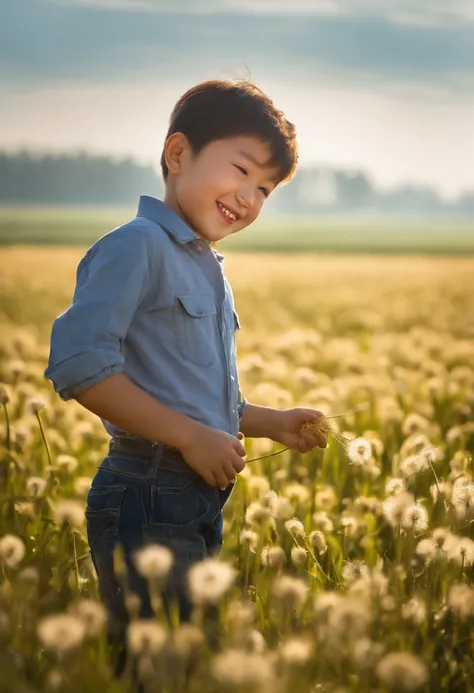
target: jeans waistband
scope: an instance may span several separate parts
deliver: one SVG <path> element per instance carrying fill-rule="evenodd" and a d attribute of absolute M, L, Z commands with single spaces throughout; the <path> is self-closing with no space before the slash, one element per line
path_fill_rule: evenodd
<path fill-rule="evenodd" d="M 109 453 L 107 459 L 101 464 L 99 468 L 114 470 L 133 475 L 143 477 L 153 476 L 158 469 L 166 469 L 183 473 L 192 476 L 198 476 L 196 472 L 187 464 L 179 450 L 166 446 L 161 443 L 153 443 L 143 438 L 127 436 L 113 436 L 109 443 Z"/>

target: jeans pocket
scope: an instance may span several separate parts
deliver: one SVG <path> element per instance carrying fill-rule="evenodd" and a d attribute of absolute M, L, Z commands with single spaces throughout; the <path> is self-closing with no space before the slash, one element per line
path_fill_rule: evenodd
<path fill-rule="evenodd" d="M 87 533 L 93 563 L 99 579 L 99 585 L 101 596 L 107 603 L 120 588 L 114 572 L 114 551 L 118 541 L 121 509 L 126 487 L 125 485 L 97 485 L 92 486 L 88 492 L 86 509 Z"/>
<path fill-rule="evenodd" d="M 212 521 L 218 511 L 216 498 L 214 490 L 198 480 L 192 478 L 181 472 L 165 469 L 160 471 L 149 489 L 149 496 L 146 503 L 147 509 L 147 522 L 177 529 L 196 529 L 201 525 Z"/>

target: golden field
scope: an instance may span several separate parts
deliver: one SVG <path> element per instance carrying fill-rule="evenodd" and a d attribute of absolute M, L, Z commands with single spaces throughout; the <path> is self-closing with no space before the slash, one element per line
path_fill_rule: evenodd
<path fill-rule="evenodd" d="M 250 401 L 275 407 L 308 406 L 322 410 L 334 422 L 346 445 L 331 437 L 328 448 L 304 455 L 290 451 L 248 464 L 225 508 L 226 536 L 219 563 L 207 566 L 213 588 L 196 606 L 194 625 L 170 629 L 158 604 L 152 633 L 136 620 L 130 625 L 130 642 L 146 691 L 180 692 L 257 691 L 284 693 L 423 691 L 474 691 L 474 609 L 473 564 L 474 481 L 471 455 L 474 447 L 474 259 L 414 256 L 236 254 L 226 253 L 226 272 L 232 284 L 242 328 L 237 337 L 242 391 Z M 111 680 L 101 608 L 85 536 L 84 507 L 90 481 L 108 446 L 101 422 L 75 402 L 63 403 L 42 376 L 48 356 L 50 323 L 70 302 L 81 249 L 53 247 L 6 247 L 0 250 L 0 584 L 0 692 L 131 691 L 128 680 Z M 219 615 L 219 649 L 208 639 L 204 605 L 218 599 Z M 278 451 L 269 440 L 246 440 L 248 460 Z"/>

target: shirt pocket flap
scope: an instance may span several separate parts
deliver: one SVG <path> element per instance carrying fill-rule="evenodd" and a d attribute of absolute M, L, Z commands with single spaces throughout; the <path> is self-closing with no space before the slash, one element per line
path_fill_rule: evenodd
<path fill-rule="evenodd" d="M 182 306 L 189 315 L 193 317 L 199 317 L 210 316 L 216 314 L 216 308 L 214 298 L 210 296 L 190 294 L 182 294 L 177 297 Z"/>

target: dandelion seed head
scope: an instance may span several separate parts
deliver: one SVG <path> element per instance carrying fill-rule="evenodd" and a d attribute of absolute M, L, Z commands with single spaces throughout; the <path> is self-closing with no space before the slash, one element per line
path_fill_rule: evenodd
<path fill-rule="evenodd" d="M 211 664 L 211 672 L 214 678 L 221 684 L 244 688 L 257 688 L 270 684 L 274 677 L 273 667 L 270 660 L 265 655 L 243 651 L 238 649 L 230 649 L 216 655 Z"/>
<path fill-rule="evenodd" d="M 43 400 L 39 398 L 32 398 L 27 401 L 26 406 L 26 411 L 29 413 L 37 414 L 45 408 L 45 404 Z"/>
<path fill-rule="evenodd" d="M 291 560 L 295 566 L 300 566 L 305 564 L 307 559 L 307 551 L 303 547 L 297 546 L 293 546 L 291 550 Z"/>
<path fill-rule="evenodd" d="M 24 542 L 18 537 L 11 534 L 5 534 L 0 540 L 0 563 L 2 563 L 10 568 L 15 567 L 23 560 L 26 552 Z"/>
<path fill-rule="evenodd" d="M 226 613 L 226 623 L 229 628 L 236 630 L 249 630 L 254 624 L 256 616 L 256 607 L 253 602 L 233 601 L 228 605 Z"/>
<path fill-rule="evenodd" d="M 308 587 L 301 579 L 286 575 L 282 575 L 274 580 L 272 587 L 272 592 L 275 597 L 285 603 L 294 605 L 296 607 L 302 607 L 307 598 L 308 592 Z"/>
<path fill-rule="evenodd" d="M 293 507 L 290 500 L 285 497 L 277 497 L 275 505 L 272 511 L 272 514 L 275 520 L 286 521 L 284 520 L 290 519 L 293 514 Z"/>
<path fill-rule="evenodd" d="M 264 507 L 260 504 L 255 502 L 249 505 L 246 511 L 245 518 L 246 522 L 250 524 L 261 524 L 267 521 L 272 519 L 270 510 L 268 507 Z"/>
<path fill-rule="evenodd" d="M 32 476 L 27 479 L 26 484 L 27 493 L 32 496 L 41 497 L 44 493 L 46 489 L 47 484 L 46 480 L 41 477 L 36 476 Z"/>
<path fill-rule="evenodd" d="M 318 552 L 318 554 L 323 555 L 327 552 L 327 543 L 326 538 L 322 531 L 318 530 L 314 530 L 309 534 L 308 539 L 310 544 L 314 550 Z"/>
<path fill-rule="evenodd" d="M 329 631 L 332 637 L 338 640 L 342 637 L 349 637 L 353 640 L 365 636 L 372 620 L 372 616 L 370 610 L 365 602 L 347 595 L 334 608 L 329 611 L 328 618 Z"/>
<path fill-rule="evenodd" d="M 407 436 L 419 433 L 423 433 L 429 431 L 430 427 L 430 423 L 427 418 L 415 412 L 411 412 L 413 413 L 408 414 L 403 422 L 402 426 L 402 430 L 403 434 Z"/>
<path fill-rule="evenodd" d="M 135 555 L 135 564 L 138 571 L 146 580 L 153 580 L 165 578 L 171 568 L 173 561 L 173 556 L 171 551 L 165 546 L 155 544 L 151 544 L 139 550 Z"/>
<path fill-rule="evenodd" d="M 367 670 L 372 669 L 379 660 L 383 654 L 385 649 L 383 643 L 375 642 L 367 637 L 363 637 L 353 643 L 352 652 L 353 660 L 360 670 Z"/>
<path fill-rule="evenodd" d="M 298 637 L 291 637 L 281 643 L 279 649 L 280 655 L 283 661 L 290 665 L 299 666 L 306 664 L 312 656 L 313 648 L 311 641 Z"/>
<path fill-rule="evenodd" d="M 411 529 L 415 532 L 419 533 L 425 531 L 428 527 L 428 514 L 425 508 L 419 504 L 414 504 L 404 508 L 402 515 L 401 524 L 405 529 Z"/>
<path fill-rule="evenodd" d="M 71 475 L 75 472 L 78 466 L 78 462 L 76 458 L 70 455 L 64 454 L 59 454 L 56 459 L 56 466 L 58 470 L 62 470 Z"/>
<path fill-rule="evenodd" d="M 82 476 L 77 476 L 74 481 L 74 489 L 76 494 L 80 496 L 86 496 L 92 484 L 92 480 L 90 477 Z"/>
<path fill-rule="evenodd" d="M 155 654 L 160 652 L 163 648 L 167 639 L 166 631 L 163 627 L 153 620 L 144 620 L 133 621 L 128 625 L 127 632 L 127 639 L 129 648 L 132 653 L 136 655 Z"/>
<path fill-rule="evenodd" d="M 376 673 L 379 679 L 392 690 L 399 692 L 404 691 L 414 691 L 422 687 L 428 681 L 428 673 L 426 665 L 417 657 L 407 652 L 394 652 L 386 655 L 381 659 L 376 668 Z"/>
<path fill-rule="evenodd" d="M 420 556 L 426 565 L 429 565 L 437 559 L 439 555 L 439 548 L 437 543 L 432 537 L 428 537 L 419 541 L 415 549 L 415 553 Z"/>
<path fill-rule="evenodd" d="M 413 624 L 420 625 L 425 622 L 427 612 L 426 605 L 421 599 L 413 598 L 406 603 L 402 605 L 402 617 L 406 620 L 412 622 Z"/>
<path fill-rule="evenodd" d="M 240 542 L 249 546 L 250 549 L 254 550 L 258 545 L 259 541 L 259 537 L 258 533 L 253 530 L 249 529 L 243 529 L 240 535 Z"/>
<path fill-rule="evenodd" d="M 72 603 L 69 608 L 70 613 L 77 617 L 84 625 L 86 635 L 90 637 L 96 637 L 102 630 L 105 624 L 106 616 L 105 608 L 101 603 L 88 599 L 80 599 L 80 600 Z"/>
<path fill-rule="evenodd" d="M 248 480 L 248 487 L 251 495 L 259 498 L 269 492 L 270 484 L 269 480 L 266 476 L 262 476 L 252 475 Z"/>
<path fill-rule="evenodd" d="M 304 525 L 296 518 L 292 518 L 285 522 L 285 527 L 289 533 L 293 536 L 298 536 L 305 537 L 305 532 Z"/>
<path fill-rule="evenodd" d="M 333 509 L 337 503 L 337 498 L 333 488 L 329 486 L 324 487 L 316 492 L 315 497 L 315 504 L 317 509 L 324 511 L 329 511 Z"/>
<path fill-rule="evenodd" d="M 54 512 L 55 520 L 58 524 L 67 523 L 75 527 L 81 527 L 84 521 L 84 511 L 82 505 L 78 502 L 74 500 L 64 500 L 57 505 Z"/>
<path fill-rule="evenodd" d="M 66 614 L 62 613 L 49 616 L 40 621 L 37 628 L 38 636 L 42 644 L 45 649 L 59 653 L 67 652 L 78 648 L 83 642 L 86 632 L 84 624 L 79 618 L 71 614 Z"/>
<path fill-rule="evenodd" d="M 283 495 L 293 501 L 298 505 L 305 505 L 309 501 L 310 497 L 310 493 L 307 487 L 297 483 L 293 483 L 285 486 L 283 490 Z"/>
<path fill-rule="evenodd" d="M 338 606 L 344 597 L 338 592 L 333 591 L 329 592 L 321 592 L 315 596 L 313 603 L 314 612 L 316 617 L 321 618 L 326 617 L 330 611 Z"/>
<path fill-rule="evenodd" d="M 370 442 L 361 437 L 359 437 L 352 440 L 347 444 L 346 452 L 351 464 L 358 466 L 363 466 L 368 463 L 372 456 L 372 448 Z"/>
<path fill-rule="evenodd" d="M 261 561 L 263 565 L 268 567 L 277 568 L 281 567 L 285 564 L 286 558 L 285 552 L 281 546 L 267 546 L 263 547 L 261 555 Z"/>
<path fill-rule="evenodd" d="M 474 615 L 474 589 L 465 583 L 451 585 L 447 597 L 447 606 L 462 620 L 466 620 Z"/>
<path fill-rule="evenodd" d="M 346 560 L 344 561 L 343 566 L 341 573 L 342 577 L 346 583 L 350 583 L 362 577 L 368 576 L 369 574 L 368 566 L 364 561 L 356 559 L 352 561 Z"/>
<path fill-rule="evenodd" d="M 390 524 L 393 528 L 399 526 L 402 521 L 404 510 L 414 504 L 414 498 L 411 493 L 403 491 L 391 496 L 384 501 L 382 506 L 383 514 L 388 524 Z"/>
<path fill-rule="evenodd" d="M 9 393 L 5 385 L 0 384 L 0 405 L 5 405 L 9 403 L 10 399 Z"/>
<path fill-rule="evenodd" d="M 236 577 L 236 571 L 228 564 L 213 558 L 208 558 L 193 565 L 188 572 L 188 582 L 192 601 L 196 604 L 216 604 L 230 589 Z"/>
<path fill-rule="evenodd" d="M 474 562 L 474 542 L 467 537 L 454 537 L 454 534 L 452 538 L 448 543 L 444 543 L 443 549 L 448 560 L 451 561 L 460 566 L 471 566 Z"/>
<path fill-rule="evenodd" d="M 313 521 L 315 526 L 325 534 L 329 534 L 333 531 L 334 527 L 333 521 L 328 517 L 327 513 L 323 511 L 324 512 L 315 512 L 313 515 Z"/>
<path fill-rule="evenodd" d="M 205 641 L 205 636 L 202 630 L 196 625 L 189 623 L 181 623 L 178 628 L 173 631 L 173 644 L 174 648 L 182 657 L 189 658 L 191 655 L 196 656 L 204 645 Z"/>

